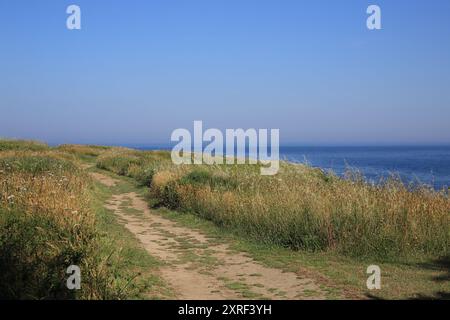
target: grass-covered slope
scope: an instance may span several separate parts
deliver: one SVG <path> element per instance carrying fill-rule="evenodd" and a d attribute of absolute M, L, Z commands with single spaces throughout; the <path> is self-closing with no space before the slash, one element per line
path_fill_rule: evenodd
<path fill-rule="evenodd" d="M 123 148 L 70 145 L 51 148 L 41 143 L 22 141 L 0 141 L 0 271 L 0 298 L 62 299 L 67 298 L 93 299 L 143 297 L 139 292 L 146 291 L 146 297 L 161 296 L 164 286 L 153 272 L 159 263 L 143 252 L 138 243 L 103 205 L 114 191 L 93 182 L 85 170 L 79 169 L 96 160 L 97 167 L 130 178 L 122 178 L 128 183 L 134 180 L 148 191 L 153 205 L 175 209 L 172 214 L 181 219 L 196 216 L 210 221 L 222 232 L 251 240 L 252 245 L 262 249 L 261 259 L 278 267 L 294 269 L 309 265 L 339 283 L 360 287 L 359 272 L 364 280 L 367 261 L 379 263 L 383 270 L 385 297 L 408 297 L 421 292 L 430 297 L 445 297 L 442 275 L 448 269 L 450 228 L 450 203 L 448 190 L 437 192 L 426 187 L 411 188 L 392 178 L 375 186 L 368 184 L 352 173 L 344 179 L 307 166 L 282 163 L 279 175 L 262 177 L 258 167 L 247 165 L 222 166 L 192 165 L 177 166 L 172 164 L 169 151 L 139 151 Z M 72 264 L 78 264 L 83 271 L 82 291 L 70 291 L 65 287 L 66 267 Z M 178 215 L 187 211 L 190 215 Z"/>
<path fill-rule="evenodd" d="M 0 299 L 118 299 L 128 297 L 131 279 L 136 277 L 133 270 L 119 270 L 123 264 L 119 261 L 118 253 L 120 249 L 109 245 L 104 233 L 103 221 L 109 216 L 93 198 L 96 189 L 89 175 L 76 164 L 84 154 L 91 154 L 100 148 L 75 146 L 59 148 L 50 148 L 43 144 L 25 141 L 0 141 Z M 65 272 L 70 265 L 77 265 L 81 270 L 81 290 L 69 290 L 65 284 L 69 275 Z"/>
<path fill-rule="evenodd" d="M 98 157 L 97 166 L 125 176 L 133 177 L 142 184 L 148 186 L 153 197 L 161 205 L 194 213 L 213 222 L 219 226 L 232 229 L 244 235 L 265 243 L 275 244 L 294 249 L 304 249 L 312 251 L 334 251 L 347 256 L 375 258 L 383 261 L 418 256 L 429 256 L 440 257 L 449 255 L 450 241 L 450 202 L 447 190 L 437 192 L 424 186 L 412 188 L 393 178 L 372 186 L 357 175 L 351 173 L 345 178 L 303 165 L 282 163 L 279 173 L 274 176 L 261 176 L 258 167 L 250 165 L 187 165 L 177 166 L 172 164 L 169 151 L 137 151 L 123 148 L 109 150 Z"/>

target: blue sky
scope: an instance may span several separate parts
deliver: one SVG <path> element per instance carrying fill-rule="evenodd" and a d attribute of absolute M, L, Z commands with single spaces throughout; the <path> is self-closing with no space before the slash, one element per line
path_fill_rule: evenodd
<path fill-rule="evenodd" d="M 169 144 L 171 132 L 178 127 L 192 129 L 194 120 L 203 120 L 205 128 L 280 128 L 281 143 L 307 145 L 450 144 L 450 0 L 377 1 L 339 0 L 290 1 L 286 0 L 153 0 L 149 1 L 55 0 L 30 1 L 1 0 L 0 7 L 0 137 L 41 139 L 53 143 L 150 144 Z M 366 28 L 366 9 L 369 4 L 378 4 L 382 11 L 382 30 L 371 31 Z M 66 7 L 71 4 L 80 5 L 82 14 L 82 29 L 71 31 L 66 28 Z"/>

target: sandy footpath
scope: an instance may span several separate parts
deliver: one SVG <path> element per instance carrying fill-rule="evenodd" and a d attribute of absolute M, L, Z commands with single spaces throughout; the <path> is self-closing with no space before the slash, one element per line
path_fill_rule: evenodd
<path fill-rule="evenodd" d="M 132 192 L 115 195 L 104 204 L 106 208 L 113 211 L 129 231 L 133 233 L 151 255 L 161 260 L 163 264 L 159 271 L 164 280 L 172 287 L 178 299 L 306 299 L 324 299 L 325 295 L 318 284 L 311 278 L 301 276 L 297 274 L 263 266 L 244 253 L 231 250 L 229 245 L 208 237 L 199 231 L 184 227 L 152 211 L 144 200 Z M 98 173 L 91 173 L 94 179 L 109 187 L 116 185 L 118 181 L 108 176 Z"/>

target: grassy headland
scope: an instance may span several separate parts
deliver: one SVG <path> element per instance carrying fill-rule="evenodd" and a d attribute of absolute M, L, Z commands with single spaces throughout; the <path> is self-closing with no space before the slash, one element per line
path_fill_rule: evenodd
<path fill-rule="evenodd" d="M 52 148 L 37 142 L 0 140 L 0 292 L 1 298 L 58 298 L 105 299 L 143 297 L 140 292 L 146 291 L 146 297 L 171 296 L 154 272 L 159 263 L 145 252 L 113 214 L 102 206 L 115 190 L 120 194 L 131 188 L 137 192 L 148 194 L 151 206 L 171 208 L 161 211 L 164 216 L 221 238 L 233 238 L 237 250 L 247 251 L 256 259 L 268 265 L 291 271 L 308 268 L 342 286 L 364 291 L 365 267 L 369 264 L 380 264 L 384 277 L 382 297 L 390 298 L 407 297 L 448 298 L 448 275 L 450 248 L 450 202 L 448 190 L 438 192 L 426 187 L 410 187 L 393 178 L 374 185 L 367 184 L 360 176 L 350 172 L 345 179 L 311 167 L 283 162 L 276 176 L 261 176 L 258 166 L 244 165 L 174 165 L 167 151 L 139 151 L 123 148 L 69 145 Z M 97 164 L 97 170 L 108 170 L 111 175 L 123 176 L 122 183 L 111 189 L 94 182 L 81 166 Z M 68 291 L 65 285 L 67 265 L 78 264 L 83 271 L 83 286 L 81 291 Z"/>
<path fill-rule="evenodd" d="M 192 213 L 213 222 L 218 226 L 233 230 L 262 243 L 278 245 L 295 250 L 320 251 L 333 251 L 346 256 L 361 258 L 375 258 L 379 261 L 389 261 L 418 257 L 447 257 L 450 252 L 450 202 L 448 190 L 437 192 L 425 186 L 411 187 L 394 178 L 383 181 L 376 185 L 367 184 L 360 175 L 349 173 L 345 179 L 305 165 L 282 163 L 279 173 L 274 176 L 261 176 L 259 168 L 253 165 L 173 165 L 170 159 L 170 153 L 162 151 L 138 151 L 126 149 L 113 149 L 98 156 L 97 167 L 130 177 L 149 188 L 154 204 Z"/>

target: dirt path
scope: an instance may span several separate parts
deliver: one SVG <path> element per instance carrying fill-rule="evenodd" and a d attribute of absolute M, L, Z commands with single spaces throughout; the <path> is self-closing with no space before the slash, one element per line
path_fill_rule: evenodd
<path fill-rule="evenodd" d="M 282 299 L 325 299 L 325 294 L 313 279 L 290 272 L 284 272 L 278 269 L 266 267 L 258 263 L 244 253 L 231 250 L 228 244 L 222 243 L 217 239 L 209 238 L 199 231 L 184 227 L 172 221 L 165 218 L 149 209 L 147 203 L 134 192 L 115 195 L 104 205 L 117 215 L 129 231 L 133 233 L 151 255 L 160 259 L 164 264 L 160 269 L 161 275 L 173 289 L 178 299 L 246 299 L 251 298 Z M 100 182 L 109 187 L 119 183 L 114 179 L 98 172 L 91 175 Z"/>

